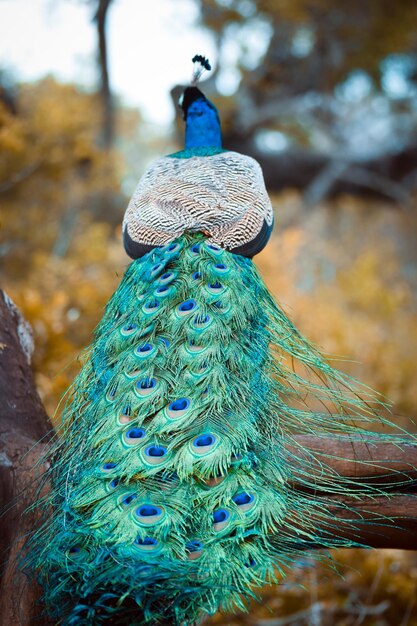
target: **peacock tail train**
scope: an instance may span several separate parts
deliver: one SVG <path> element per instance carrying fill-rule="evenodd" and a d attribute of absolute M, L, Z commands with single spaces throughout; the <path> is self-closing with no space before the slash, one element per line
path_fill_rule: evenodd
<path fill-rule="evenodd" d="M 358 396 L 358 384 L 336 370 L 300 334 L 270 296 L 251 260 L 222 249 L 201 234 L 186 234 L 132 262 L 107 307 L 68 400 L 48 477 L 51 489 L 41 500 L 44 522 L 30 540 L 29 565 L 37 571 L 49 614 L 65 626 L 113 623 L 129 625 L 160 624 L 190 625 L 219 609 L 243 608 L 256 587 L 275 580 L 315 542 L 330 547 L 346 544 L 333 527 L 329 501 L 308 491 L 312 481 L 313 459 L 304 453 L 301 467 L 292 434 L 344 434 L 371 441 L 368 423 L 375 420 L 365 387 Z M 349 487 L 322 462 L 322 481 L 332 493 L 345 493 Z M 307 490 L 293 488 L 295 481 Z"/>

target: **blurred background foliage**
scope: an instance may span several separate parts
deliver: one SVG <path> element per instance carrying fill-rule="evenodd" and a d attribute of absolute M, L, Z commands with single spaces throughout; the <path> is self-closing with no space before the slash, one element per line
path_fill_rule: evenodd
<path fill-rule="evenodd" d="M 417 204 L 417 5 L 415 0 L 287 0 L 195 0 L 201 26 L 211 32 L 218 50 L 217 65 L 203 88 L 222 110 L 226 146 L 255 156 L 262 164 L 276 214 L 276 228 L 270 245 L 255 259 L 268 286 L 303 333 L 336 358 L 338 366 L 392 399 L 395 418 L 407 429 L 417 409 L 416 361 L 417 347 Z M 60 84 L 50 77 L 31 84 L 16 84 L 4 64 L 0 72 L 0 274 L 1 284 L 32 324 L 36 346 L 34 364 L 39 392 L 51 416 L 78 369 L 79 351 L 90 342 L 92 332 L 129 261 L 122 248 L 120 224 L 128 197 L 149 160 L 181 147 L 181 120 L 169 133 L 151 129 L 140 112 L 122 105 L 112 93 L 107 64 L 106 27 L 111 18 L 111 0 L 89 1 L 98 35 L 99 80 L 96 89 L 87 90 L 73 84 Z M 244 616 L 216 616 L 208 621 L 217 624 L 386 626 L 417 625 L 417 559 L 410 552 L 349 550 L 335 554 L 342 577 L 327 567 L 300 565 L 280 587 L 263 591 L 263 602 Z"/>

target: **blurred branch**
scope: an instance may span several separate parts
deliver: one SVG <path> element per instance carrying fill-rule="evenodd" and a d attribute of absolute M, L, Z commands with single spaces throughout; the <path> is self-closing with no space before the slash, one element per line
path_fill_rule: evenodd
<path fill-rule="evenodd" d="M 386 177 L 374 172 L 364 169 L 366 168 L 355 166 L 349 166 L 344 175 L 344 179 L 352 183 L 374 191 L 382 195 L 392 199 L 405 206 L 409 206 L 411 199 L 405 187 L 401 184 L 395 182 Z"/>
<path fill-rule="evenodd" d="M 69 204 L 60 223 L 60 227 L 52 251 L 52 256 L 59 258 L 63 258 L 66 254 L 70 245 L 71 239 L 74 232 L 77 220 L 77 209 Z"/>
<path fill-rule="evenodd" d="M 41 167 L 42 163 L 38 162 L 39 163 L 32 164 L 24 168 L 15 174 L 7 181 L 0 183 L 0 193 L 5 193 L 24 180 L 28 178 L 34 173 Z"/>
<path fill-rule="evenodd" d="M 346 171 L 349 167 L 349 163 L 346 161 L 338 159 L 334 159 L 333 161 L 329 161 L 314 179 L 308 184 L 304 194 L 304 200 L 306 204 L 312 206 L 321 202 L 329 195 L 335 183 Z"/>
<path fill-rule="evenodd" d="M 315 179 L 313 179 L 304 192 L 304 199 L 306 204 L 312 206 L 324 201 L 326 197 L 330 195 L 336 183 L 342 179 L 347 182 L 370 190 L 387 197 L 397 202 L 405 208 L 410 206 L 411 198 L 405 187 L 379 174 L 367 170 L 363 167 L 356 166 L 348 161 L 335 158 L 333 161 L 329 161 Z"/>
<path fill-rule="evenodd" d="M 238 151 L 253 157 L 261 164 L 267 188 L 271 191 L 279 191 L 286 188 L 294 188 L 304 190 L 308 204 L 314 204 L 324 200 L 328 196 L 343 193 L 361 194 L 368 193 L 388 198 L 406 206 L 411 202 L 409 195 L 411 184 L 407 185 L 402 182 L 408 171 L 417 167 L 417 147 L 411 146 L 397 152 L 380 154 L 378 157 L 341 160 L 338 152 L 327 154 L 306 150 L 291 148 L 278 153 L 261 151 L 252 142 L 234 137 L 226 139 L 224 143 L 228 149 Z"/>
<path fill-rule="evenodd" d="M 351 615 L 360 617 L 371 616 L 375 617 L 383 614 L 390 606 L 389 601 L 383 601 L 375 605 L 350 605 L 342 607 L 332 606 L 327 603 L 317 602 L 307 608 L 288 615 L 281 618 L 261 619 L 251 622 L 252 626 L 289 626 L 294 623 L 301 624 L 300 620 L 305 620 L 311 626 L 309 619 L 313 610 L 325 610 L 327 618 L 331 617 L 336 618 L 338 613 L 341 613 L 341 618 L 347 615 Z"/>
<path fill-rule="evenodd" d="M 103 113 L 103 118 L 102 137 L 104 146 L 108 148 L 112 145 L 114 137 L 114 110 L 109 77 L 108 61 L 107 38 L 106 33 L 108 13 L 112 0 L 97 0 L 97 9 L 93 19 L 97 26 L 98 46 L 98 59 L 100 71 L 100 96 L 102 101 Z"/>

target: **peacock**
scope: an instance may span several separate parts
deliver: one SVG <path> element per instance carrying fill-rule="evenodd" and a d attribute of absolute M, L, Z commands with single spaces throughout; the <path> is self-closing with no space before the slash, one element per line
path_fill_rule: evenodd
<path fill-rule="evenodd" d="M 332 367 L 319 351 L 301 335 L 271 296 L 251 259 L 266 246 L 275 222 L 260 166 L 253 158 L 223 148 L 218 111 L 197 85 L 203 69 L 211 69 L 206 57 L 194 56 L 195 73 L 180 102 L 185 122 L 185 149 L 156 160 L 141 178 L 122 221 L 125 250 L 133 259 L 106 308 L 66 401 L 61 427 L 52 448 L 47 491 L 40 493 L 37 505 L 42 521 L 29 540 L 26 563 L 35 573 L 44 590 L 43 600 L 49 617 L 66 626 L 113 624 L 134 626 L 166 624 L 190 626 L 219 610 L 244 609 L 258 587 L 276 581 L 316 543 L 330 548 L 354 543 L 336 535 L 329 502 L 311 490 L 314 459 L 306 453 L 300 466 L 294 434 L 345 435 L 371 442 L 378 402 L 371 391 Z M 333 493 L 344 493 L 350 486 L 321 462 L 321 482 Z"/>

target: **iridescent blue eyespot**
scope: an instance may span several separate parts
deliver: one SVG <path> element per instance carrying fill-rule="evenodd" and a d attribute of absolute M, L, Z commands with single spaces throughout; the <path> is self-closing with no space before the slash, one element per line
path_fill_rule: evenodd
<path fill-rule="evenodd" d="M 218 246 L 214 244 L 210 243 L 209 244 L 208 242 L 207 247 L 210 249 L 214 251 L 218 251 L 222 249 Z"/>
<path fill-rule="evenodd" d="M 136 329 L 137 327 L 137 325 L 133 323 L 129 323 L 124 326 L 123 326 L 122 330 L 125 332 L 129 332 Z"/>
<path fill-rule="evenodd" d="M 102 467 L 103 470 L 108 471 L 113 469 L 116 468 L 117 464 L 114 462 L 106 462 Z"/>
<path fill-rule="evenodd" d="M 146 378 L 139 380 L 136 384 L 139 390 L 140 389 L 152 389 L 156 387 L 157 383 L 155 379 L 153 378 Z"/>
<path fill-rule="evenodd" d="M 146 433 L 144 429 L 140 428 L 133 428 L 128 431 L 127 430 L 126 437 L 129 439 L 140 439 L 144 437 Z"/>
<path fill-rule="evenodd" d="M 136 495 L 134 494 L 129 494 L 122 499 L 122 505 L 124 506 L 128 506 L 136 499 Z"/>
<path fill-rule="evenodd" d="M 200 250 L 200 245 L 199 243 L 197 244 L 193 244 L 195 245 L 191 246 L 190 251 L 194 254 L 198 254 Z"/>
<path fill-rule="evenodd" d="M 76 545 L 69 548 L 68 552 L 71 554 L 75 554 L 81 552 L 81 550 L 80 546 Z"/>
<path fill-rule="evenodd" d="M 213 522 L 216 523 L 221 523 L 226 521 L 230 516 L 230 512 L 224 509 L 217 509 L 213 514 Z"/>
<path fill-rule="evenodd" d="M 148 517 L 152 516 L 161 515 L 163 510 L 159 507 L 150 505 L 143 505 L 136 510 L 136 514 L 140 517 Z"/>
<path fill-rule="evenodd" d="M 120 481 L 120 479 L 118 478 L 114 478 L 110 483 L 110 487 L 114 489 L 115 488 L 116 488 Z"/>
<path fill-rule="evenodd" d="M 189 312 L 195 309 L 197 305 L 195 301 L 196 300 L 190 299 L 183 302 L 178 306 L 178 310 L 181 312 Z"/>
<path fill-rule="evenodd" d="M 148 343 L 138 347 L 136 350 L 138 353 L 146 353 L 151 351 L 153 347 L 152 344 Z"/>
<path fill-rule="evenodd" d="M 193 540 L 189 542 L 187 542 L 185 547 L 187 552 L 191 553 L 196 552 L 198 552 L 202 550 L 204 546 L 203 542 L 202 542 L 198 540 Z"/>
<path fill-rule="evenodd" d="M 158 545 L 158 540 L 154 538 L 148 537 L 144 537 L 146 538 L 142 539 L 138 537 L 135 541 L 136 544 L 144 546 L 154 546 Z"/>
<path fill-rule="evenodd" d="M 241 493 L 235 495 L 232 499 L 234 501 L 236 505 L 244 505 L 249 504 L 254 501 L 254 496 L 250 494 L 245 492 L 241 492 Z"/>
<path fill-rule="evenodd" d="M 208 285 L 210 289 L 219 290 L 223 289 L 223 285 L 219 282 L 217 281 Z"/>
<path fill-rule="evenodd" d="M 154 276 L 163 268 L 163 264 L 162 263 L 158 263 L 152 267 L 150 271 L 152 276 Z"/>
<path fill-rule="evenodd" d="M 251 557 L 250 556 L 248 562 L 245 563 L 245 567 L 252 567 L 256 566 L 256 561 Z"/>
<path fill-rule="evenodd" d="M 165 348 L 168 348 L 170 344 L 169 340 L 163 337 L 160 337 L 159 340 L 164 344 Z"/>
<path fill-rule="evenodd" d="M 145 305 L 149 308 L 157 308 L 160 304 L 160 303 L 157 299 L 153 299 L 155 300 L 152 300 L 148 303 Z"/>
<path fill-rule="evenodd" d="M 222 263 L 218 263 L 214 265 L 215 268 L 219 270 L 226 270 L 227 268 L 228 267 L 224 264 Z"/>
<path fill-rule="evenodd" d="M 167 448 L 163 446 L 149 446 L 145 451 L 145 455 L 149 456 L 150 457 L 162 457 L 166 455 L 167 453 Z"/>
<path fill-rule="evenodd" d="M 165 252 L 171 253 L 178 250 L 181 247 L 180 244 L 176 243 L 172 243 L 168 245 L 168 246 L 165 250 Z"/>
<path fill-rule="evenodd" d="M 202 447 L 211 446 L 216 440 L 216 438 L 211 434 L 204 434 L 206 435 L 201 435 L 194 440 L 193 445 L 196 447 Z"/>
<path fill-rule="evenodd" d="M 198 326 L 199 326 L 207 324 L 210 320 L 211 319 L 209 315 L 198 315 L 194 318 L 193 323 Z"/>
<path fill-rule="evenodd" d="M 168 409 L 171 411 L 182 411 L 187 409 L 190 405 L 190 400 L 187 398 L 182 398 L 176 400 L 169 405 Z"/>
<path fill-rule="evenodd" d="M 107 394 L 107 398 L 110 400 L 114 399 L 116 396 L 117 390 L 117 386 L 114 386 L 109 390 Z"/>
<path fill-rule="evenodd" d="M 162 285 L 164 286 L 161 286 L 156 289 L 156 293 L 159 294 L 163 294 L 169 291 L 169 287 Z"/>
<path fill-rule="evenodd" d="M 200 280 L 201 278 L 201 273 L 197 271 L 192 274 L 192 279 L 195 280 Z"/>

